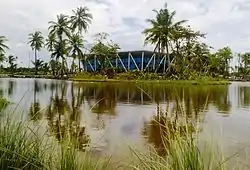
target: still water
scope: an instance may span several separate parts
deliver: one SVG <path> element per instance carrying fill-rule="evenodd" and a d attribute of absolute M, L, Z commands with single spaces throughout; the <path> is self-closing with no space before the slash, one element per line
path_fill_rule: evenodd
<path fill-rule="evenodd" d="M 200 138 L 205 140 L 209 139 L 220 143 L 223 147 L 225 153 L 231 154 L 241 149 L 250 146 L 250 83 L 233 83 L 227 86 L 170 86 L 146 84 L 122 84 L 116 83 L 112 84 L 106 83 L 80 83 L 65 81 L 38 79 L 0 79 L 0 95 L 10 100 L 13 103 L 5 109 L 10 114 L 16 113 L 15 119 L 27 120 L 36 126 L 43 126 L 54 139 L 60 141 L 69 131 L 71 136 L 77 139 L 77 144 L 81 150 L 86 144 L 90 145 L 97 153 L 110 153 L 119 155 L 120 158 L 128 154 L 129 145 L 141 149 L 145 149 L 148 144 L 152 145 L 158 152 L 159 154 L 163 154 L 162 148 L 161 129 L 155 120 L 160 121 L 167 118 L 170 120 L 181 121 L 181 116 L 178 116 L 180 110 L 180 106 L 191 121 L 200 122 Z M 240 154 L 243 159 L 247 154 L 245 151 Z"/>

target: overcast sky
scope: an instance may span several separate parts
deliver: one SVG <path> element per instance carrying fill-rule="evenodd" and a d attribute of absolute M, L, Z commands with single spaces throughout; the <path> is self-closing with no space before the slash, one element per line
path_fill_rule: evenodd
<path fill-rule="evenodd" d="M 6 36 L 9 40 L 8 44 L 10 48 L 9 53 L 13 54 L 19 57 L 19 64 L 22 63 L 27 66 L 29 62 L 29 51 L 31 51 L 27 43 L 27 38 L 29 33 L 39 30 L 47 35 L 48 22 L 56 19 L 56 15 L 62 13 L 70 15 L 72 10 L 79 6 L 87 6 L 93 15 L 93 21 L 85 38 L 90 44 L 94 34 L 100 32 L 106 32 L 110 34 L 111 39 L 120 45 L 122 50 L 128 50 L 153 49 L 150 46 L 144 47 L 144 36 L 140 33 L 149 25 L 144 21 L 148 18 L 154 18 L 155 14 L 152 10 L 162 8 L 167 1 L 170 10 L 177 10 L 176 20 L 187 19 L 192 27 L 207 34 L 206 42 L 216 48 L 220 48 L 229 45 L 235 52 L 250 51 L 250 24 L 249 20 L 250 12 L 250 0 L 0 0 L 0 35 Z M 50 57 L 45 50 L 38 56 L 46 60 Z M 32 52 L 30 57 L 34 58 Z"/>

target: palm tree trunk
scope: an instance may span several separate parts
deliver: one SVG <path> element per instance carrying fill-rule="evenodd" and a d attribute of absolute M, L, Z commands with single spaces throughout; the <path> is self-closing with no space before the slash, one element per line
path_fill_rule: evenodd
<path fill-rule="evenodd" d="M 37 50 L 35 48 L 35 75 L 37 75 Z"/>
<path fill-rule="evenodd" d="M 81 71 L 81 62 L 80 64 L 81 60 L 80 62 L 81 58 L 79 57 L 83 57 L 82 56 L 78 54 L 78 62 L 79 74 Z M 79 38 L 81 33 L 79 27 L 78 29 L 78 34 Z"/>
<path fill-rule="evenodd" d="M 79 63 L 78 64 L 79 72 L 81 72 L 81 62 L 80 57 L 78 57 L 78 61 Z"/>
<path fill-rule="evenodd" d="M 168 61 L 168 69 L 170 72 L 171 63 L 170 62 L 170 58 L 169 51 L 168 40 L 166 44 L 166 49 Z"/>

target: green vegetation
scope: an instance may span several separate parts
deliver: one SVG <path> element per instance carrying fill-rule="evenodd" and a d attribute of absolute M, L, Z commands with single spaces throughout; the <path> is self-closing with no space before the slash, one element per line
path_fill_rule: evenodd
<path fill-rule="evenodd" d="M 5 120 L 1 120 L 0 129 L 0 169 L 16 169 L 31 170 L 35 169 L 48 170 L 71 170 L 98 169 L 102 170 L 105 169 L 109 169 L 109 159 L 102 158 L 102 160 L 95 158 L 89 153 L 81 153 L 76 150 L 73 144 L 70 139 L 62 141 L 60 145 L 50 139 L 46 134 L 42 135 L 39 132 L 39 126 L 36 130 L 31 128 L 25 123 L 20 122 L 18 123 L 14 123 L 9 119 Z"/>
<path fill-rule="evenodd" d="M 214 78 L 207 76 L 199 76 L 195 75 L 195 77 L 189 77 L 191 78 L 186 80 L 170 79 L 170 81 L 168 77 L 166 74 L 150 73 L 144 73 L 135 71 L 133 72 L 121 73 L 113 75 L 112 74 L 112 78 L 110 78 L 106 75 L 104 75 L 96 73 L 89 73 L 79 74 L 70 78 L 70 80 L 82 82 L 118 82 L 139 83 L 158 83 L 166 85 L 170 84 L 185 85 L 226 85 L 231 83 L 227 80 L 223 78 L 217 77 L 218 78 Z"/>
<path fill-rule="evenodd" d="M 37 52 L 41 50 L 43 46 L 43 37 L 41 32 L 40 31 L 36 31 L 36 32 L 29 34 L 29 43 L 31 47 L 35 54 L 35 61 L 33 63 L 35 66 L 35 73 L 37 76 L 37 73 L 39 65 L 41 65 L 42 62 L 39 60 L 37 60 Z"/>
<path fill-rule="evenodd" d="M 1 66 L 0 71 L 3 74 L 20 74 L 33 75 L 35 74 L 52 75 L 57 78 L 73 76 L 86 70 L 84 67 L 87 59 L 99 58 L 101 67 L 95 74 L 106 75 L 109 79 L 113 79 L 113 76 L 120 77 L 124 75 L 116 75 L 120 72 L 115 68 L 110 68 L 109 63 L 110 59 L 116 58 L 119 49 L 119 45 L 110 40 L 107 33 L 97 33 L 95 40 L 91 46 L 87 48 L 86 44 L 90 44 L 84 40 L 84 33 L 87 32 L 93 18 L 87 7 L 79 7 L 75 10 L 73 10 L 71 15 L 61 14 L 57 16 L 57 21 L 49 21 L 49 34 L 45 41 L 45 39 L 40 31 L 29 34 L 28 40 L 31 47 L 34 52 L 35 60 L 33 62 L 34 68 L 17 68 L 16 61 L 18 57 L 7 58 L 6 51 L 8 48 L 6 44 L 7 39 L 3 36 L 0 37 L 0 61 L 2 64 L 5 60 L 8 64 L 8 67 Z M 246 79 L 249 73 L 250 53 L 240 53 L 235 55 L 229 47 L 222 48 L 215 51 L 201 40 L 205 38 L 205 34 L 192 29 L 188 24 L 187 20 L 176 21 L 175 17 L 176 11 L 169 11 L 167 4 L 165 7 L 159 10 L 153 10 L 156 14 L 155 18 L 147 20 L 150 26 L 143 31 L 145 38 L 145 44 L 151 44 L 155 46 L 154 51 L 162 60 L 164 63 L 168 62 L 167 67 L 161 68 L 161 74 L 163 70 L 163 74 L 155 77 L 163 77 L 167 80 L 200 80 L 201 77 L 206 77 L 205 79 L 211 81 L 218 78 L 228 79 L 232 75 Z M 37 53 L 45 47 L 47 49 L 52 59 L 48 62 L 43 61 L 42 57 L 38 57 Z M 231 62 L 234 57 L 238 57 L 238 64 L 232 69 Z M 146 80 L 151 78 L 146 77 L 146 71 L 142 71 L 145 75 Z M 69 59 L 72 61 L 70 66 L 67 64 Z M 140 74 L 136 79 L 143 79 Z M 76 64 L 75 60 L 78 60 L 78 64 Z M 164 59 L 163 55 L 168 57 Z"/>
<path fill-rule="evenodd" d="M 145 43 L 149 43 L 155 45 L 155 50 L 159 53 L 167 53 L 168 67 L 166 70 L 166 73 L 170 79 L 182 79 L 187 80 L 192 79 L 194 80 L 202 76 L 216 77 L 223 76 L 225 79 L 229 74 L 229 66 L 230 60 L 233 56 L 231 49 L 228 47 L 223 48 L 214 53 L 211 52 L 211 47 L 203 43 L 198 39 L 205 38 L 205 34 L 193 30 L 188 26 L 183 25 L 188 21 L 184 20 L 175 22 L 175 16 L 176 12 L 168 10 L 167 5 L 164 6 L 166 7 L 157 11 L 155 9 L 156 15 L 156 19 L 149 19 L 148 21 L 152 26 L 143 32 L 146 36 Z"/>
<path fill-rule="evenodd" d="M 8 105 L 9 103 L 10 102 L 5 99 L 0 97 L 0 112 L 6 108 Z"/>
<path fill-rule="evenodd" d="M 0 169 L 73 169 L 77 170 L 88 169 L 171 169 L 178 169 L 182 170 L 191 169 L 226 169 L 228 159 L 222 157 L 222 153 L 217 147 L 213 147 L 211 140 L 204 144 L 199 139 L 199 133 L 203 127 L 199 125 L 205 121 L 204 114 L 199 114 L 208 108 L 210 104 L 227 116 L 230 109 L 230 100 L 228 97 L 229 90 L 227 86 L 203 86 L 199 87 L 191 86 L 162 86 L 146 84 L 141 84 L 135 85 L 122 83 L 120 86 L 110 83 L 85 83 L 85 85 L 78 83 L 69 83 L 58 81 L 52 81 L 52 84 L 40 84 L 38 80 L 34 80 L 34 97 L 29 109 L 28 118 L 29 121 L 19 122 L 18 120 L 6 118 L 0 114 Z M 120 101 L 128 100 L 140 102 L 139 97 L 142 97 L 145 103 L 154 101 L 158 103 L 166 99 L 166 108 L 162 108 L 157 104 L 157 111 L 153 114 L 151 118 L 146 120 L 142 126 L 141 133 L 145 140 L 150 146 L 148 151 L 139 151 L 135 148 L 131 149 L 128 162 L 118 162 L 112 159 L 112 155 L 107 157 L 99 157 L 91 150 L 91 146 L 86 142 L 92 140 L 88 135 L 88 131 L 81 124 L 83 110 L 81 109 L 87 98 L 94 102 L 89 103 L 92 111 L 100 116 L 102 114 L 116 116 L 116 107 Z M 51 94 L 47 96 L 49 102 L 46 108 L 41 111 L 42 107 L 39 103 L 41 98 L 37 97 L 37 93 L 43 93 L 46 88 L 51 88 Z M 8 92 L 10 96 L 15 90 L 15 84 L 10 80 Z M 242 95 L 249 94 L 249 88 L 245 89 L 239 89 Z M 244 98 L 243 103 L 249 103 L 249 98 Z M 46 122 L 46 129 L 44 129 L 44 122 Z M 72 96 L 72 100 L 66 96 Z M 39 124 L 40 119 L 43 123 Z"/>
<path fill-rule="evenodd" d="M 8 48 L 7 44 L 6 46 L 5 44 L 7 40 L 6 37 L 2 36 L 0 36 L 0 63 L 4 61 L 5 60 L 5 56 L 4 56 L 6 51 Z"/>
<path fill-rule="evenodd" d="M 219 151 L 212 147 L 200 148 L 197 135 L 199 128 L 198 124 L 194 124 L 190 123 L 191 116 L 182 115 L 180 109 L 179 111 L 180 115 L 174 119 L 169 119 L 165 116 L 166 114 L 158 110 L 157 114 L 152 121 L 151 125 L 145 129 L 144 133 L 149 133 L 153 135 L 151 131 L 156 127 L 161 135 L 158 137 L 161 143 L 160 152 L 156 150 L 150 150 L 146 153 L 137 151 L 136 149 L 131 149 L 131 161 L 134 163 L 129 165 L 124 162 L 119 162 L 119 165 L 114 166 L 108 157 L 97 158 L 88 151 L 78 151 L 74 143 L 74 140 L 67 131 L 64 138 L 60 140 L 60 144 L 56 142 L 47 135 L 42 133 L 40 127 L 33 128 L 29 127 L 28 122 L 12 122 L 9 118 L 1 119 L 0 130 L 0 169 L 18 169 L 29 170 L 33 169 L 64 170 L 90 170 L 94 169 L 98 170 L 109 169 L 116 169 L 119 167 L 125 169 L 171 169 L 175 170 L 198 169 L 196 170 L 207 169 L 224 169 L 225 163 L 223 157 L 218 155 Z M 181 118 L 185 118 L 186 122 L 179 123 Z"/>

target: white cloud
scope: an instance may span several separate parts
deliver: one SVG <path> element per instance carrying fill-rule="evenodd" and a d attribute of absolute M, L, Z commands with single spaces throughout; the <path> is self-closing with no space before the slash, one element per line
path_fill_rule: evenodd
<path fill-rule="evenodd" d="M 153 18 L 155 14 L 151 9 L 158 9 L 164 6 L 164 3 L 167 2 L 170 9 L 177 11 L 176 19 L 187 19 L 192 27 L 208 34 L 206 42 L 218 49 L 228 44 L 235 51 L 250 51 L 250 47 L 247 42 L 250 41 L 250 24 L 247 17 L 250 13 L 250 3 L 246 0 L 229 0 L 225 1 L 211 0 L 156 0 L 109 0 L 52 0 L 0 0 L 0 35 L 6 36 L 9 40 L 8 44 L 12 50 L 8 51 L 18 56 L 27 66 L 30 48 L 27 44 L 27 37 L 29 33 L 38 29 L 47 35 L 48 22 L 55 19 L 57 14 L 63 13 L 70 14 L 72 9 L 74 9 L 78 6 L 88 6 L 94 18 L 87 35 L 86 39 L 91 42 L 92 37 L 95 33 L 102 32 L 108 32 L 113 40 L 119 44 L 123 50 L 151 49 L 151 46 L 147 47 L 143 46 L 144 37 L 141 33 L 148 24 L 144 21 L 148 18 Z M 48 59 L 49 57 L 45 49 L 41 54 L 43 58 Z"/>

